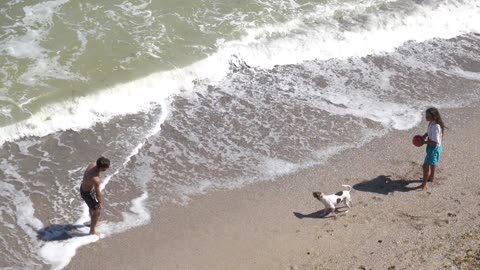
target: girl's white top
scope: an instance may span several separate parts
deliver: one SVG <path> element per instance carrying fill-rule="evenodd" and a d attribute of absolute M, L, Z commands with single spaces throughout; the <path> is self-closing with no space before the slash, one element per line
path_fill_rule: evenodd
<path fill-rule="evenodd" d="M 431 121 L 428 126 L 427 133 L 429 139 L 438 143 L 438 146 L 440 146 L 442 142 L 442 130 L 440 125 L 435 121 Z"/>

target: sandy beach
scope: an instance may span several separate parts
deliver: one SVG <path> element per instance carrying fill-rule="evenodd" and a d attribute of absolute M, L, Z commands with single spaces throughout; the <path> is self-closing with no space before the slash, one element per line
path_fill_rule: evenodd
<path fill-rule="evenodd" d="M 444 151 L 435 182 L 429 184 L 426 193 L 415 189 L 420 183 L 424 148 L 415 148 L 410 142 L 412 135 L 424 133 L 426 122 L 408 131 L 395 131 L 360 148 L 348 150 L 330 159 L 327 163 L 288 175 L 274 181 L 251 185 L 239 190 L 227 190 L 195 197 L 187 206 L 166 205 L 154 213 L 150 224 L 104 239 L 80 249 L 66 269 L 444 269 L 457 269 L 454 261 L 465 255 L 468 249 L 476 249 L 479 242 L 479 207 L 480 183 L 477 176 L 477 165 L 480 160 L 479 145 L 476 141 L 480 126 L 474 122 L 480 115 L 479 108 L 442 109 L 444 121 L 449 128 L 444 135 Z M 331 193 L 341 190 L 342 183 L 354 186 L 352 194 L 354 207 L 348 214 L 340 214 L 337 219 L 323 215 L 323 205 L 312 197 L 312 191 Z"/>

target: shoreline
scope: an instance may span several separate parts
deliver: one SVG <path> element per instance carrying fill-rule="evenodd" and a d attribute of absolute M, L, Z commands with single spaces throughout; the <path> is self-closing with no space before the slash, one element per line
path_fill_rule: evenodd
<path fill-rule="evenodd" d="M 107 269 L 354 269 L 436 269 L 453 265 L 452 256 L 459 256 L 475 242 L 474 237 L 462 239 L 480 224 L 477 198 L 480 193 L 480 184 L 477 180 L 474 165 L 480 161 L 479 147 L 475 143 L 475 134 L 480 134 L 480 125 L 472 124 L 480 115 L 480 109 L 472 108 L 440 109 L 448 128 L 444 141 L 445 149 L 438 169 L 436 181 L 424 192 L 409 189 L 420 184 L 424 148 L 416 148 L 410 144 L 413 134 L 423 133 L 426 128 L 425 122 L 410 130 L 394 131 L 359 148 L 347 150 L 331 158 L 323 164 L 302 170 L 279 178 L 275 181 L 252 184 L 241 189 L 217 191 L 194 197 L 187 206 L 167 205 L 152 212 L 151 223 L 80 248 L 66 269 L 102 268 Z M 341 184 L 352 185 L 353 210 L 336 218 L 319 218 L 323 205 L 312 197 L 312 190 L 333 193 L 342 189 Z M 464 244 L 465 250 L 459 249 Z"/>

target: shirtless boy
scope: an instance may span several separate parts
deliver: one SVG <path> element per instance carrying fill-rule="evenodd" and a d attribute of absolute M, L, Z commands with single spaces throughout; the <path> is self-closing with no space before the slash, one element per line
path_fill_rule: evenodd
<path fill-rule="evenodd" d="M 101 157 L 95 162 L 89 164 L 84 173 L 83 180 L 80 187 L 80 192 L 81 196 L 88 206 L 91 219 L 90 228 L 90 235 L 98 235 L 95 230 L 100 214 L 101 207 L 102 203 L 102 196 L 100 190 L 100 172 L 104 172 L 110 167 L 110 162 L 107 158 Z"/>

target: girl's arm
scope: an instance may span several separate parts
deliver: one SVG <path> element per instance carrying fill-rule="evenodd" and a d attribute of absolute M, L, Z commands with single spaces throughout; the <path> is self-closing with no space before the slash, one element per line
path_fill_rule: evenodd
<path fill-rule="evenodd" d="M 433 131 L 432 129 L 432 134 L 429 134 L 433 137 L 431 139 L 428 135 L 428 133 L 424 134 L 424 136 L 427 135 L 425 138 L 428 139 L 423 143 L 426 144 L 435 146 L 439 144 L 438 141 L 442 140 L 441 139 L 441 129 L 440 125 L 436 124 L 435 125 Z M 436 140 L 431 140 L 434 139 Z"/>
<path fill-rule="evenodd" d="M 438 143 L 434 141 L 429 138 L 427 140 L 423 142 L 424 144 L 431 145 L 435 146 L 439 144 Z"/>

